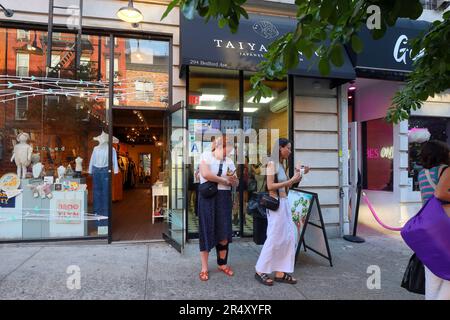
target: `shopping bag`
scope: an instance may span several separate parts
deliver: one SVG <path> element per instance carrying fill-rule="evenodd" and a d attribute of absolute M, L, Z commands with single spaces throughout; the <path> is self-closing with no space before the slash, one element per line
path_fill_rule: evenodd
<path fill-rule="evenodd" d="M 436 197 L 431 197 L 416 215 L 408 221 L 402 229 L 401 235 L 407 245 L 412 249 L 423 264 L 434 274 L 440 278 L 450 281 L 450 219 L 447 215 L 440 201 Z"/>
<path fill-rule="evenodd" d="M 424 295 L 425 293 L 425 269 L 423 263 L 417 258 L 416 254 L 413 254 L 410 259 L 405 271 L 401 285 L 402 287 L 411 292 Z"/>

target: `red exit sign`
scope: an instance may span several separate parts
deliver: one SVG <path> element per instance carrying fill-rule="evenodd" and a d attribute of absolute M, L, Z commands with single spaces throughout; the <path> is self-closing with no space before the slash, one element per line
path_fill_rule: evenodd
<path fill-rule="evenodd" d="M 200 96 L 196 95 L 189 95 L 189 104 L 192 105 L 196 105 L 200 104 Z"/>

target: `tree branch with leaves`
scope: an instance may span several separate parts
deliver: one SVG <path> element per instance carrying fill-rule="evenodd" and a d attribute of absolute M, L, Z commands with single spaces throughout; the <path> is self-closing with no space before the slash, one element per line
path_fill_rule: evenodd
<path fill-rule="evenodd" d="M 374 40 L 381 39 L 389 26 L 394 26 L 399 18 L 417 19 L 422 13 L 423 9 L 420 0 L 295 0 L 297 24 L 294 30 L 285 34 L 271 43 L 263 61 L 259 64 L 257 73 L 250 80 L 255 103 L 263 97 L 271 97 L 272 90 L 264 84 L 266 80 L 285 79 L 289 70 L 296 68 L 303 54 L 309 60 L 315 53 L 318 57 L 318 69 L 324 77 L 330 74 L 332 66 L 341 67 L 344 63 L 345 45 L 349 45 L 357 54 L 363 51 L 363 43 L 358 34 L 364 25 L 374 24 L 371 33 Z M 434 22 L 430 30 L 422 37 L 416 39 L 412 46 L 412 55 L 420 53 L 424 55 L 415 61 L 415 68 L 408 77 L 405 87 L 398 91 L 392 101 L 393 103 L 387 114 L 387 120 L 395 123 L 408 118 L 411 111 L 419 108 L 426 99 L 447 89 L 450 83 L 450 57 L 448 47 L 449 39 L 450 15 L 447 11 L 444 15 L 444 20 Z M 248 19 L 248 14 L 244 7 L 246 0 L 172 0 L 162 18 L 163 19 L 178 5 L 182 13 L 188 19 L 193 19 L 196 12 L 208 22 L 213 17 L 221 28 L 228 26 L 232 33 L 237 33 L 241 17 Z"/>

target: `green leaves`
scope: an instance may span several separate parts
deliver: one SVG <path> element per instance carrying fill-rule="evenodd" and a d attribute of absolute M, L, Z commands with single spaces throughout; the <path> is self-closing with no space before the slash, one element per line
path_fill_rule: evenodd
<path fill-rule="evenodd" d="M 332 12 L 335 8 L 334 5 L 335 5 L 334 1 L 330 0 L 324 0 L 321 5 L 320 8 L 320 18 L 324 20 L 328 19 Z"/>
<path fill-rule="evenodd" d="M 344 50 L 343 46 L 339 43 L 338 43 L 331 47 L 330 57 L 331 61 L 334 65 L 339 67 L 343 65 L 344 63 L 344 54 L 343 50 Z"/>
<path fill-rule="evenodd" d="M 360 39 L 356 34 L 351 37 L 351 44 L 353 51 L 359 54 L 360 53 L 363 51 L 363 43 L 361 39 Z"/>
<path fill-rule="evenodd" d="M 173 8 L 179 4 L 180 0 L 174 0 L 170 2 L 167 8 L 163 14 L 161 18 L 161 21 L 167 17 L 169 13 L 173 10 Z"/>
<path fill-rule="evenodd" d="M 319 52 L 318 65 L 320 73 L 325 76 L 329 75 L 332 65 L 339 67 L 344 64 L 345 50 L 343 46 L 349 44 L 356 53 L 361 53 L 364 48 L 362 40 L 357 35 L 363 26 L 368 23 L 376 28 L 379 22 L 380 28 L 371 31 L 373 39 L 381 39 L 385 34 L 387 26 L 393 26 L 400 17 L 416 19 L 422 14 L 423 9 L 420 0 L 295 0 L 296 12 L 298 24 L 295 29 L 274 41 L 269 47 L 264 60 L 258 65 L 259 70 L 250 80 L 256 101 L 272 95 L 270 88 L 264 84 L 264 81 L 285 78 L 288 70 L 296 67 L 299 62 L 299 51 L 308 59 L 312 58 L 315 52 Z M 450 87 L 450 51 L 447 46 L 450 41 L 450 11 L 443 13 L 443 22 L 434 22 L 429 33 L 419 36 L 412 47 L 413 57 L 423 49 L 422 56 L 414 62 L 415 69 L 410 74 L 404 88 L 395 95 L 386 117 L 390 122 L 396 123 L 407 118 L 411 111 L 421 107 L 423 100 Z M 237 32 L 241 17 L 248 18 L 248 14 L 243 7 L 247 0 L 172 0 L 169 4 L 161 19 L 165 18 L 176 6 L 180 6 L 181 13 L 188 19 L 193 19 L 195 11 L 206 20 L 215 19 L 221 28 L 228 27 L 232 33 Z M 367 12 L 368 6 L 376 5 L 377 10 Z"/>
<path fill-rule="evenodd" d="M 319 65 L 318 63 L 319 70 L 322 75 L 328 75 L 330 72 L 330 66 L 329 61 L 328 59 L 323 57 L 319 61 Z"/>
<path fill-rule="evenodd" d="M 172 0 L 160 19 L 163 20 L 173 10 L 175 6 L 180 6 L 180 10 L 186 19 L 193 20 L 196 11 L 200 16 L 204 18 L 206 22 L 212 18 L 216 19 L 220 29 L 228 25 L 232 33 L 236 33 L 239 27 L 239 22 L 242 16 L 247 19 L 249 18 L 247 11 L 242 7 L 246 2 L 246 0 Z"/>
<path fill-rule="evenodd" d="M 225 27 L 228 23 L 228 20 L 224 18 L 223 18 L 219 20 L 218 24 L 220 28 L 221 28 Z"/>
<path fill-rule="evenodd" d="M 299 54 L 295 44 L 291 41 L 289 41 L 286 46 L 284 51 L 283 58 L 283 62 L 286 69 L 291 69 L 295 68 L 298 64 L 298 56 Z"/>

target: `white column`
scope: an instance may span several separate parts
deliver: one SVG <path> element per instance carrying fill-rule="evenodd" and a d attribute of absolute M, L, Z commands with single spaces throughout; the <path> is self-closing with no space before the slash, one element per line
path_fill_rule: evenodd
<path fill-rule="evenodd" d="M 348 131 L 348 109 L 347 84 L 337 87 L 338 97 L 337 101 L 338 105 L 339 129 L 339 174 L 340 196 L 340 228 L 341 236 L 350 233 L 349 217 L 348 213 L 349 209 L 349 168 Z"/>

